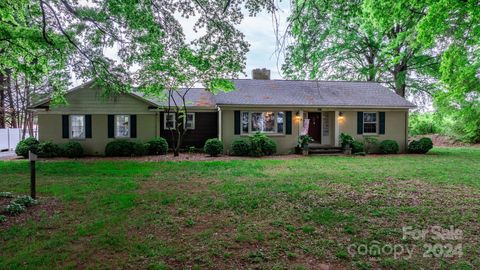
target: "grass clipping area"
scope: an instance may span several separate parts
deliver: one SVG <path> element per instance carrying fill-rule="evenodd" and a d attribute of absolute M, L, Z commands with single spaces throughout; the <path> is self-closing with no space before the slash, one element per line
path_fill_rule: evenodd
<path fill-rule="evenodd" d="M 118 269 L 415 269 L 480 269 L 480 238 L 480 148 L 436 148 L 427 155 L 404 155 L 353 157 L 333 156 L 278 160 L 261 159 L 197 162 L 74 161 L 38 162 L 37 188 L 41 202 L 54 200 L 59 209 L 45 211 L 42 207 L 32 208 L 36 213 L 34 219 L 25 219 L 0 228 L 0 269 L 63 269 L 67 268 Z M 11 191 L 17 194 L 28 193 L 28 163 L 23 161 L 0 161 L 0 191 Z M 432 228 L 442 228 L 445 236 L 448 228 L 461 231 L 461 238 L 433 239 Z M 427 232 L 424 239 L 404 232 L 423 232 Z M 396 250 L 389 253 L 388 246 L 405 248 L 401 254 Z"/>

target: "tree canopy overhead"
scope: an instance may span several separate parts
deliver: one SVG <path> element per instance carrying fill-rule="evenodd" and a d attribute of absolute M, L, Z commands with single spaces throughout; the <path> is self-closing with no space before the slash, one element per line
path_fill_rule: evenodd
<path fill-rule="evenodd" d="M 7 0 L 0 2 L 0 71 L 10 70 L 14 73 L 22 73 L 34 79 L 44 80 L 46 75 L 60 94 L 66 88 L 65 79 L 63 84 L 59 83 L 66 76 L 51 77 L 52 71 L 72 68 L 79 79 L 94 79 L 115 92 L 126 91 L 133 83 L 149 87 L 153 85 L 165 87 L 170 78 L 182 82 L 182 77 L 187 77 L 179 67 L 179 61 L 183 64 L 190 63 L 193 67 L 211 71 L 212 76 L 205 81 L 209 87 L 220 86 L 215 77 L 234 76 L 244 68 L 248 44 L 236 27 L 241 22 L 245 9 L 253 15 L 264 9 L 275 10 L 274 1 L 254 0 L 231 1 L 217 0 L 173 1 L 167 0 L 98 0 L 82 1 L 60 0 Z M 194 29 L 204 34 L 190 43 L 186 41 L 183 27 L 178 20 L 182 17 L 196 20 Z M 118 56 L 109 58 L 104 52 L 110 47 L 118 49 Z M 149 80 L 144 74 L 152 75 Z M 192 55 L 196 55 L 197 60 L 193 60 Z"/>

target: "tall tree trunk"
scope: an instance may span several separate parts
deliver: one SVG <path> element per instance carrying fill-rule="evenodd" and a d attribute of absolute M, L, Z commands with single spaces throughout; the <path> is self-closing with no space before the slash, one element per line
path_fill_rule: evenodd
<path fill-rule="evenodd" d="M 10 124 L 10 127 L 13 128 L 18 128 L 17 119 L 17 114 L 15 104 L 13 97 L 13 91 L 11 77 L 11 72 L 10 69 L 7 73 L 7 92 L 9 103 Z"/>
<path fill-rule="evenodd" d="M 395 93 L 402 97 L 405 97 L 406 91 L 406 67 L 400 67 L 399 69 L 395 69 L 394 73 L 393 71 L 393 75 L 395 86 Z"/>
<path fill-rule="evenodd" d="M 4 128 L 6 127 L 5 100 L 5 78 L 4 74 L 0 71 L 0 128 Z"/>

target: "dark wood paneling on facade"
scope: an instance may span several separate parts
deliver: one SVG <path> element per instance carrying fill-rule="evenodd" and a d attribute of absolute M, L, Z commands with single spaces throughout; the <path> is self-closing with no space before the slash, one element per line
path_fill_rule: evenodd
<path fill-rule="evenodd" d="M 193 146 L 199 148 L 203 148 L 204 144 L 207 139 L 214 138 L 218 137 L 218 112 L 195 112 L 195 130 L 188 130 L 183 139 L 182 148 L 187 148 Z M 160 119 L 160 131 L 161 137 L 165 138 L 171 147 L 172 143 L 171 130 L 164 130 L 164 116 L 161 112 Z"/>

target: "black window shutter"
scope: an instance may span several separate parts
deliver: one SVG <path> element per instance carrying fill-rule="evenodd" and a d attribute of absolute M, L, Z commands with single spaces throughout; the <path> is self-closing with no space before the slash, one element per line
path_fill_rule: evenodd
<path fill-rule="evenodd" d="M 363 134 L 363 112 L 357 112 L 357 134 Z"/>
<path fill-rule="evenodd" d="M 241 126 L 240 115 L 240 111 L 234 111 L 234 133 L 235 135 L 239 135 L 240 134 Z"/>
<path fill-rule="evenodd" d="M 92 138 L 92 116 L 90 115 L 85 115 L 85 126 L 86 138 Z"/>
<path fill-rule="evenodd" d="M 385 112 L 379 112 L 379 134 L 385 134 Z"/>
<path fill-rule="evenodd" d="M 62 115 L 62 138 L 69 138 L 69 115 Z"/>
<path fill-rule="evenodd" d="M 285 115 L 286 115 L 286 119 L 285 126 L 286 133 L 287 135 L 291 135 L 292 133 L 292 111 L 287 111 Z"/>
<path fill-rule="evenodd" d="M 114 115 L 108 115 L 108 138 L 114 138 Z"/>
<path fill-rule="evenodd" d="M 130 137 L 132 138 L 136 138 L 137 136 L 137 116 L 135 115 L 130 115 Z"/>

